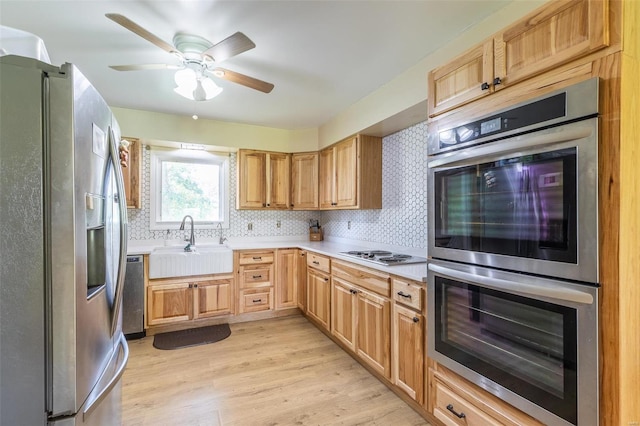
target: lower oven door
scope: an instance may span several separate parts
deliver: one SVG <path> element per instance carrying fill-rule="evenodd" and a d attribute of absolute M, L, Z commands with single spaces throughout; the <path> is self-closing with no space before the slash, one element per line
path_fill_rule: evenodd
<path fill-rule="evenodd" d="M 597 287 L 576 284 L 450 262 L 430 260 L 428 267 L 428 309 L 429 315 L 428 354 L 436 361 L 546 424 L 587 426 L 598 424 L 598 348 Z"/>

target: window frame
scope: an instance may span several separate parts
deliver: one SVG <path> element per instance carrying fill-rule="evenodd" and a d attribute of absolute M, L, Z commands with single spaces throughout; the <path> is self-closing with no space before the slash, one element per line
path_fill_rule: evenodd
<path fill-rule="evenodd" d="M 219 180 L 220 184 L 219 197 L 220 212 L 224 220 L 219 221 L 202 221 L 194 220 L 194 229 L 228 229 L 230 225 L 230 171 L 229 166 L 230 158 L 228 154 L 217 153 L 203 150 L 171 149 L 152 147 L 150 155 L 150 216 L 149 220 L 150 230 L 164 230 L 178 228 L 182 221 L 166 221 L 158 220 L 158 212 L 162 212 L 160 190 L 162 186 L 162 163 L 166 161 L 196 164 L 219 165 Z"/>

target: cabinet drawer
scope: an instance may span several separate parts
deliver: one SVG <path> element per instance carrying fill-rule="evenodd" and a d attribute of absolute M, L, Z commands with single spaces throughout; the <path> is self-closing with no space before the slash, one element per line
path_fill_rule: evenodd
<path fill-rule="evenodd" d="M 422 302 L 423 286 L 417 283 L 395 278 L 392 281 L 392 293 L 393 299 L 397 302 L 412 308 L 420 312 L 422 311 Z"/>
<path fill-rule="evenodd" d="M 263 311 L 273 309 L 273 288 L 267 288 L 265 289 L 258 289 L 240 290 L 240 305 L 239 307 L 240 313 Z"/>
<path fill-rule="evenodd" d="M 257 265 L 253 266 L 246 266 L 241 269 L 242 276 L 240 281 L 241 283 L 241 288 L 268 287 L 272 285 L 272 271 L 273 269 L 272 265 Z"/>
<path fill-rule="evenodd" d="M 437 380 L 435 386 L 435 391 L 434 416 L 440 420 L 446 425 L 484 426 L 495 425 L 503 425 L 501 423 L 458 395 L 452 390 Z"/>
<path fill-rule="evenodd" d="M 343 278 L 354 284 L 383 296 L 389 297 L 390 291 L 390 279 L 389 275 L 382 273 L 350 263 L 334 260 L 332 267 L 332 275 Z"/>
<path fill-rule="evenodd" d="M 310 252 L 307 252 L 307 265 L 315 269 L 328 273 L 330 273 L 330 258 Z"/>
<path fill-rule="evenodd" d="M 263 264 L 268 263 L 273 263 L 274 259 L 274 253 L 271 249 L 267 251 L 260 251 L 240 252 L 238 257 L 240 265 Z"/>

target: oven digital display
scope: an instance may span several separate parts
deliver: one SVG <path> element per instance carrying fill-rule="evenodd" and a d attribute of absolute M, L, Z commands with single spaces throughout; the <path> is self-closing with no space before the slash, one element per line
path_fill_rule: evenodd
<path fill-rule="evenodd" d="M 487 121 L 482 122 L 480 125 L 480 134 L 483 135 L 497 131 L 501 129 L 501 120 L 500 116 L 495 118 Z"/>

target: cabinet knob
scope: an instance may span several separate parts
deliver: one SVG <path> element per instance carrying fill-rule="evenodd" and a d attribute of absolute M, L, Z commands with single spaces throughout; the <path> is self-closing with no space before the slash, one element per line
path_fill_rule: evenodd
<path fill-rule="evenodd" d="M 500 77 L 496 77 L 493 81 L 493 84 L 494 86 L 502 84 L 502 81 Z"/>
<path fill-rule="evenodd" d="M 324 281 L 329 281 L 329 278 L 324 278 Z"/>
<path fill-rule="evenodd" d="M 487 82 L 483 82 L 481 86 L 481 90 L 487 90 L 491 87 L 490 86 Z"/>
<path fill-rule="evenodd" d="M 459 413 L 455 411 L 453 406 L 452 404 L 448 404 L 446 408 L 449 411 L 459 418 L 461 419 L 466 417 L 466 415 L 462 412 Z"/>
<path fill-rule="evenodd" d="M 271 205 L 268 203 L 265 205 L 268 207 Z"/>
<path fill-rule="evenodd" d="M 194 284 L 193 286 L 194 288 L 198 288 L 198 284 Z"/>
<path fill-rule="evenodd" d="M 294 204 L 290 204 L 290 207 L 294 207 Z"/>
<path fill-rule="evenodd" d="M 413 317 L 413 319 L 412 319 L 414 323 L 418 323 L 419 322 L 419 318 L 417 317 Z"/>

